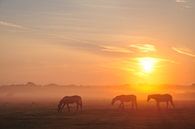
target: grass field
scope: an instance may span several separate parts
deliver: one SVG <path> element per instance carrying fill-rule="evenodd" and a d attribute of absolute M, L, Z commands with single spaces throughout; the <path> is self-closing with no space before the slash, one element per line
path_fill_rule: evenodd
<path fill-rule="evenodd" d="M 195 110 L 194 106 L 189 105 L 185 107 L 179 106 L 176 110 L 169 109 L 171 110 L 162 109 L 161 111 L 157 111 L 154 107 L 141 107 L 136 111 L 129 109 L 125 109 L 127 110 L 121 112 L 116 109 L 116 106 L 112 107 L 101 104 L 94 104 L 86 105 L 85 104 L 83 112 L 73 112 L 69 113 L 65 111 L 61 113 L 56 112 L 56 105 L 54 104 L 23 104 L 22 106 L 17 104 L 13 105 L 1 105 L 0 110 L 0 128 L 3 129 L 195 129 Z"/>

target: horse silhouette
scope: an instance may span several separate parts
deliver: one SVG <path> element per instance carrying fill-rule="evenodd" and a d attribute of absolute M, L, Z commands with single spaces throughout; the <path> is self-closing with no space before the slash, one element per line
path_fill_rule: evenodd
<path fill-rule="evenodd" d="M 69 113 L 70 111 L 70 104 L 72 104 L 76 103 L 76 111 L 78 111 L 80 107 L 80 111 L 82 111 L 82 98 L 80 96 L 76 95 L 72 96 L 66 96 L 62 98 L 59 102 L 58 107 L 58 112 L 61 112 L 65 105 L 67 105 L 68 111 Z"/>
<path fill-rule="evenodd" d="M 148 101 L 149 103 L 150 99 L 154 99 L 155 100 L 157 104 L 157 108 L 160 109 L 160 103 L 162 102 L 166 102 L 166 106 L 168 109 L 169 105 L 169 102 L 171 104 L 174 109 L 175 107 L 175 105 L 174 105 L 172 96 L 169 94 L 151 94 L 153 95 L 148 95 L 147 101 Z"/>
<path fill-rule="evenodd" d="M 119 108 L 120 109 L 124 109 L 124 103 L 127 102 L 131 102 L 132 104 L 132 108 L 138 109 L 137 108 L 137 99 L 135 95 L 121 95 L 114 97 L 112 100 L 111 104 L 112 104 L 113 106 L 116 101 L 120 101 Z"/>

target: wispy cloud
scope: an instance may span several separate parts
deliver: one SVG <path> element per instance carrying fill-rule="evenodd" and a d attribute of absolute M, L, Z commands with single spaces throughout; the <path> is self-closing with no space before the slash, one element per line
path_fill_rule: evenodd
<path fill-rule="evenodd" d="M 187 0 L 176 0 L 177 3 L 187 3 Z"/>
<path fill-rule="evenodd" d="M 26 29 L 26 27 L 24 27 L 24 26 L 13 23 L 4 21 L 0 21 L 0 25 L 3 26 L 10 27 L 18 29 Z"/>
<path fill-rule="evenodd" d="M 127 48 L 119 47 L 115 46 L 111 46 L 103 45 L 99 47 L 103 48 L 100 50 L 108 52 L 122 53 L 126 54 L 131 53 L 133 52 L 131 51 Z"/>
<path fill-rule="evenodd" d="M 192 57 L 195 57 L 195 53 L 194 53 L 190 50 L 185 48 L 181 48 L 173 47 L 171 48 L 178 53 Z"/>
<path fill-rule="evenodd" d="M 138 49 L 140 52 L 148 53 L 146 52 L 153 52 L 157 51 L 156 47 L 154 45 L 150 44 L 133 44 L 129 46 L 132 48 Z"/>
<path fill-rule="evenodd" d="M 187 8 L 191 8 L 190 4 L 189 6 L 190 1 L 188 0 L 176 0 L 176 3 L 180 4 L 182 7 Z"/>

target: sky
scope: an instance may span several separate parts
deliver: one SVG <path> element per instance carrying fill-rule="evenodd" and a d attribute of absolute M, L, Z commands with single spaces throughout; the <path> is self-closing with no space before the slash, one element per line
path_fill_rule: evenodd
<path fill-rule="evenodd" d="M 0 84 L 24 83 L 30 81 L 42 84 L 52 83 L 65 84 L 93 84 L 97 85 L 118 84 L 150 83 L 161 84 L 190 84 L 195 82 L 195 39 L 194 35 L 195 31 L 195 0 L 43 0 L 0 0 Z M 148 58 L 154 59 L 153 72 L 149 73 L 145 73 L 140 67 L 139 61 Z"/>

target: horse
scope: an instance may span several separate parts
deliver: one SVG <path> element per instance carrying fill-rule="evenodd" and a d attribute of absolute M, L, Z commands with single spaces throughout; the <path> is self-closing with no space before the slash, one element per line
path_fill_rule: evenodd
<path fill-rule="evenodd" d="M 70 112 L 70 108 L 69 104 L 73 104 L 76 103 L 76 111 L 79 111 L 79 107 L 81 112 L 82 110 L 82 98 L 80 96 L 76 95 L 73 96 L 66 96 L 62 98 L 59 102 L 58 107 L 58 112 L 61 112 L 65 105 L 67 105 L 68 111 L 69 112 Z"/>
<path fill-rule="evenodd" d="M 137 99 L 135 95 L 121 95 L 114 97 L 112 100 L 111 104 L 112 104 L 113 106 L 116 101 L 120 101 L 119 109 L 124 109 L 124 103 L 127 102 L 131 102 L 132 104 L 132 109 L 135 109 L 133 108 L 137 109 Z"/>
<path fill-rule="evenodd" d="M 151 94 L 153 95 L 148 95 L 147 100 L 149 103 L 150 99 L 154 99 L 155 100 L 157 104 L 157 108 L 160 109 L 160 103 L 162 102 L 166 102 L 166 106 L 168 110 L 169 105 L 169 101 L 170 103 L 174 109 L 175 107 L 175 105 L 174 105 L 172 96 L 169 94 Z"/>

